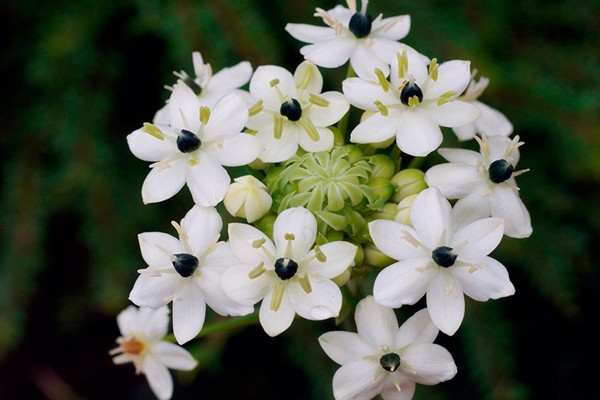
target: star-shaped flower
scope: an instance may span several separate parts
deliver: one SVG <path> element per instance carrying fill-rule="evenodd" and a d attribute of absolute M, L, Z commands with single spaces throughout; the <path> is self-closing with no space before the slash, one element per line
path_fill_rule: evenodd
<path fill-rule="evenodd" d="M 483 137 L 474 137 L 480 143 L 480 153 L 471 150 L 461 149 L 440 149 L 439 153 L 450 163 L 439 164 L 431 168 L 426 172 L 425 179 L 429 186 L 438 188 L 447 199 L 459 199 L 454 206 L 453 215 L 455 226 L 459 227 L 476 220 L 490 216 L 502 218 L 504 222 L 505 235 L 515 238 L 523 238 L 531 236 L 532 230 L 529 212 L 520 198 L 515 178 L 528 170 L 515 171 L 520 156 L 518 148 L 524 143 L 519 141 L 519 135 L 512 139 L 503 136 Z"/>
<path fill-rule="evenodd" d="M 487 87 L 489 83 L 489 78 L 481 77 L 478 82 L 474 78 L 476 71 L 474 70 L 471 81 L 465 92 L 459 98 L 459 99 L 473 104 L 479 108 L 481 112 L 481 117 L 474 122 L 464 126 L 452 128 L 458 138 L 462 141 L 472 139 L 478 133 L 484 136 L 510 136 L 513 131 L 513 125 L 502 113 L 478 100 L 478 99 Z"/>
<path fill-rule="evenodd" d="M 341 93 L 332 91 L 321 93 L 323 82 L 322 74 L 313 63 L 306 61 L 298 66 L 293 76 L 290 72 L 279 66 L 261 66 L 255 72 L 250 83 L 250 92 L 257 102 L 251 108 L 247 127 L 255 131 L 265 149 L 258 157 L 265 162 L 279 162 L 287 160 L 295 154 L 299 146 L 308 152 L 326 151 L 332 148 L 334 141 L 333 133 L 328 127 L 339 121 L 349 109 L 349 104 Z"/>
<path fill-rule="evenodd" d="M 137 374 L 143 373 L 146 377 L 151 388 L 156 396 L 162 400 L 170 399 L 173 392 L 173 381 L 168 369 L 183 370 L 191 370 L 196 367 L 197 362 L 188 351 L 177 345 L 162 340 L 167 332 L 169 321 L 168 315 L 169 311 L 167 307 L 162 307 L 157 309 L 143 308 L 139 309 L 131 305 L 117 315 L 117 321 L 121 335 L 116 342 L 120 345 L 109 353 L 116 356 L 112 359 L 115 364 L 133 363 Z"/>
<path fill-rule="evenodd" d="M 333 379 L 334 396 L 338 400 L 348 399 L 361 400 L 369 400 L 380 394 L 385 399 L 410 400 L 415 392 L 416 383 L 428 385 L 432 385 L 451 379 L 458 371 L 450 353 L 443 347 L 433 343 L 439 332 L 431 320 L 426 309 L 417 312 L 400 327 L 392 309 L 377 304 L 371 296 L 367 296 L 357 304 L 355 316 L 358 333 L 337 331 L 325 333 L 319 337 L 319 343 L 328 356 L 341 366 L 336 372 Z"/>
<path fill-rule="evenodd" d="M 367 11 L 368 1 L 362 1 L 362 9 L 357 11 L 356 0 L 347 0 L 348 8 L 339 5 L 328 11 L 317 8 L 315 16 L 322 18 L 327 27 L 322 27 L 304 24 L 287 24 L 285 29 L 295 38 L 309 44 L 301 48 L 300 53 L 320 67 L 331 68 L 338 67 L 349 61 L 358 76 L 366 78 L 373 76 L 373 71 L 378 67 L 386 76 L 389 72 L 389 62 L 396 52 L 406 51 L 416 54 L 418 53 L 408 46 L 398 42 L 408 34 L 410 27 L 410 16 L 406 15 L 384 18 L 379 14 L 374 20 Z"/>
<path fill-rule="evenodd" d="M 201 106 L 206 106 L 212 108 L 220 98 L 229 93 L 236 93 L 246 100 L 251 101 L 248 92 L 240 89 L 239 88 L 248 83 L 252 75 L 252 67 L 250 63 L 246 61 L 238 63 L 235 66 L 223 69 L 213 75 L 211 64 L 204 64 L 202 56 L 200 52 L 193 52 L 192 56 L 194 73 L 195 77 L 191 77 L 185 71 L 173 72 L 178 79 L 174 87 L 169 89 L 174 90 L 175 86 L 179 90 L 186 92 L 188 100 L 198 108 Z M 170 118 L 169 101 L 156 114 L 153 120 L 153 124 L 166 125 L 170 125 Z"/>
<path fill-rule="evenodd" d="M 171 127 L 148 124 L 127 136 L 130 149 L 135 156 L 143 160 L 154 162 L 149 173 L 142 186 L 142 195 L 144 203 L 160 202 L 174 196 L 186 183 L 190 191 L 195 203 L 204 206 L 215 206 L 223 199 L 230 185 L 230 177 L 225 167 L 245 165 L 255 160 L 262 149 L 258 139 L 251 135 L 241 132 L 247 122 L 248 114 L 246 103 L 237 95 L 232 93 L 221 98 L 212 109 L 204 106 L 199 108 L 194 101 L 188 101 L 189 94 L 185 89 L 175 87 L 169 102 Z"/>
<path fill-rule="evenodd" d="M 341 241 L 331 242 L 321 246 L 314 245 L 317 233 L 317 223 L 315 217 L 307 210 L 300 207 L 286 209 L 276 219 L 273 233 L 274 243 L 263 233 L 250 225 L 235 223 L 229 224 L 229 240 L 233 251 L 239 261 L 224 273 L 221 283 L 222 289 L 234 300 L 244 304 L 254 304 L 262 299 L 259 315 L 260 322 L 267 334 L 274 337 L 286 330 L 291 324 L 296 314 L 308 320 L 321 320 L 338 316 L 342 302 L 341 291 L 332 279 L 343 273 L 352 263 L 357 250 L 355 245 Z"/>
<path fill-rule="evenodd" d="M 182 344 L 194 338 L 200 331 L 204 323 L 207 304 L 220 315 L 246 315 L 253 311 L 253 306 L 236 304 L 218 288 L 222 273 L 227 267 L 237 261 L 227 243 L 218 241 L 222 225 L 221 217 L 214 208 L 194 206 L 179 224 L 172 222 L 179 235 L 179 239 L 165 233 L 157 232 L 146 232 L 138 236 L 142 255 L 149 268 L 139 270 L 140 275 L 136 281 L 130 295 L 130 300 L 139 306 L 156 308 L 173 302 L 173 331 L 178 342 Z"/>
<path fill-rule="evenodd" d="M 463 321 L 465 306 L 463 293 L 479 302 L 515 294 L 505 266 L 487 255 L 499 245 L 503 235 L 503 221 L 499 218 L 484 218 L 471 223 L 455 231 L 452 222 L 452 210 L 449 203 L 436 188 L 428 188 L 416 196 L 411 208 L 412 227 L 394 221 L 376 220 L 369 224 L 369 232 L 374 243 L 381 252 L 398 261 L 382 270 L 376 278 L 373 291 L 376 302 L 387 307 L 397 308 L 405 304 L 414 304 L 425 295 L 430 316 L 437 327 L 446 334 L 453 335 Z"/>
<path fill-rule="evenodd" d="M 395 137 L 397 146 L 404 152 L 414 156 L 425 156 L 441 145 L 443 137 L 439 126 L 449 127 L 462 126 L 477 119 L 481 114 L 478 108 L 472 104 L 457 99 L 458 95 L 464 91 L 470 81 L 470 65 L 468 61 L 455 60 L 446 62 L 438 66 L 437 62 L 434 58 L 428 65 L 420 57 L 404 52 L 397 54 L 391 65 L 391 72 L 389 82 L 381 70 L 375 70 L 376 80 L 368 80 L 357 78 L 348 78 L 343 83 L 343 92 L 351 104 L 359 108 L 373 113 L 351 131 L 350 141 L 357 143 L 379 143 Z"/>

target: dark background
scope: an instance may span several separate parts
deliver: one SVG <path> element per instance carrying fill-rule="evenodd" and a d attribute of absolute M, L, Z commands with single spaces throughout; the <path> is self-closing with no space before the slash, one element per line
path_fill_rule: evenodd
<path fill-rule="evenodd" d="M 144 399 L 153 397 L 143 377 L 135 376 L 132 365 L 113 366 L 108 353 L 118 335 L 115 315 L 124 308 L 138 268 L 143 267 L 135 235 L 152 230 L 171 232 L 170 220 L 179 220 L 192 203 L 187 190 L 165 203 L 143 206 L 139 192 L 148 166 L 129 153 L 124 136 L 148 121 L 169 95 L 161 86 L 175 82 L 171 70 L 192 71 L 191 52 L 199 49 L 215 71 L 247 59 L 255 67 L 266 64 L 282 65 L 292 71 L 302 59 L 298 51 L 301 45 L 282 30 L 287 22 L 321 24 L 312 14 L 315 6 L 330 9 L 337 3 L 324 0 L 317 2 L 116 0 L 111 2 L 26 0 L 1 3 L 0 16 L 5 33 L 1 49 L 0 218 L 0 399 Z M 411 14 L 413 27 L 404 42 L 437 60 L 466 59 L 492 82 L 481 100 L 505 113 L 524 142 L 519 167 L 532 170 L 519 178 L 521 195 L 532 214 L 534 234 L 526 240 L 505 239 L 493 255 L 507 266 L 517 293 L 510 298 L 484 303 L 468 302 L 466 319 L 456 335 L 437 339 L 454 355 L 460 373 L 451 381 L 434 387 L 417 387 L 417 399 L 597 399 L 598 335 L 592 324 L 598 316 L 600 281 L 598 272 L 600 176 L 598 1 L 538 0 L 517 2 L 497 0 L 373 0 L 368 8 L 373 15 Z M 331 379 L 337 366 L 325 356 L 315 341 L 319 333 L 337 328 L 330 321 L 310 324 L 297 319 L 290 330 L 273 340 L 256 326 L 227 335 L 213 334 L 186 347 L 201 360 L 197 372 L 176 374 L 175 399 L 219 398 L 296 399 L 331 399 Z M 338 88 L 346 71 L 322 70 L 330 89 Z"/>

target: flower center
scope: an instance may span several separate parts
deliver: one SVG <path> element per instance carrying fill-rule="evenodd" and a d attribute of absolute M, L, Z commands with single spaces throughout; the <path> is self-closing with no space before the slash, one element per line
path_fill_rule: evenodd
<path fill-rule="evenodd" d="M 423 99 L 423 94 L 421 88 L 415 83 L 411 81 L 405 84 L 401 91 L 400 96 L 400 100 L 404 105 L 409 105 L 409 101 L 413 96 L 417 97 L 419 104 Z"/>
<path fill-rule="evenodd" d="M 390 372 L 395 372 L 401 364 L 401 360 L 399 355 L 395 353 L 390 353 L 383 355 L 380 359 L 381 367 Z"/>
<path fill-rule="evenodd" d="M 188 277 L 192 275 L 198 266 L 199 262 L 198 258 L 193 255 L 185 253 L 174 254 L 175 258 L 173 262 L 173 266 L 180 276 L 184 277 Z"/>
<path fill-rule="evenodd" d="M 349 24 L 349 30 L 358 38 L 363 38 L 369 35 L 371 31 L 372 27 L 372 17 L 367 13 L 359 12 L 355 12 L 351 18 Z"/>
<path fill-rule="evenodd" d="M 488 168 L 489 178 L 493 183 L 500 183 L 505 181 L 510 178 L 514 170 L 514 168 L 510 163 L 503 159 L 493 161 Z"/>
<path fill-rule="evenodd" d="M 296 99 L 292 98 L 291 99 L 281 104 L 280 111 L 280 115 L 287 117 L 291 121 L 298 121 L 301 117 L 302 113 L 302 109 L 299 102 Z"/>
<path fill-rule="evenodd" d="M 201 141 L 197 135 L 190 131 L 182 129 L 176 140 L 177 147 L 180 152 L 185 153 L 189 153 L 194 151 L 198 149 L 201 145 Z"/>
<path fill-rule="evenodd" d="M 121 348 L 124 353 L 133 354 L 137 355 L 138 354 L 142 353 L 145 347 L 143 343 L 138 341 L 134 338 L 131 339 L 122 343 L 121 344 Z"/>
<path fill-rule="evenodd" d="M 275 271 L 280 279 L 285 280 L 292 278 L 298 270 L 298 264 L 294 260 L 287 258 L 278 258 L 275 263 Z"/>
<path fill-rule="evenodd" d="M 452 248 L 445 246 L 440 246 L 432 251 L 432 257 L 435 262 L 440 266 L 444 267 L 448 267 L 452 266 L 455 262 L 458 255 L 454 253 Z"/>

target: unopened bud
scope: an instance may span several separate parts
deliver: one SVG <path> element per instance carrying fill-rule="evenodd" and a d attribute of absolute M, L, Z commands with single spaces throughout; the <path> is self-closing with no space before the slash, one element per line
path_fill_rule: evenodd
<path fill-rule="evenodd" d="M 389 179 L 384 178 L 380 177 L 376 177 L 369 180 L 368 186 L 372 189 L 376 196 L 384 202 L 388 200 L 394 193 L 394 187 Z"/>
<path fill-rule="evenodd" d="M 393 198 L 394 201 L 398 203 L 408 196 L 419 193 L 428 187 L 425 181 L 424 176 L 425 176 L 424 172 L 418 169 L 406 169 L 400 171 L 391 178 L 391 182 L 394 187 L 395 191 Z"/>
<path fill-rule="evenodd" d="M 416 194 L 405 197 L 397 206 L 397 211 L 393 221 L 395 221 L 405 225 L 412 226 L 412 223 L 410 215 L 410 211 L 412 204 L 414 200 L 418 195 Z"/>
<path fill-rule="evenodd" d="M 369 157 L 369 162 L 372 166 L 372 177 L 379 177 L 389 179 L 393 176 L 396 170 L 393 160 L 389 156 L 382 154 L 376 154 Z"/>
<path fill-rule="evenodd" d="M 246 175 L 235 179 L 224 198 L 224 206 L 231 215 L 244 218 L 250 223 L 254 222 L 262 217 L 270 210 L 272 203 L 272 198 L 268 193 L 264 184 L 254 177 L 250 175 Z"/>
<path fill-rule="evenodd" d="M 378 268 L 383 268 L 395 262 L 395 260 L 382 253 L 373 243 L 368 243 L 363 246 L 364 248 L 364 264 L 372 266 Z"/>
<path fill-rule="evenodd" d="M 386 220 L 394 220 L 398 211 L 398 205 L 394 203 L 385 203 L 382 210 L 376 212 L 369 216 L 369 220 L 383 219 Z"/>

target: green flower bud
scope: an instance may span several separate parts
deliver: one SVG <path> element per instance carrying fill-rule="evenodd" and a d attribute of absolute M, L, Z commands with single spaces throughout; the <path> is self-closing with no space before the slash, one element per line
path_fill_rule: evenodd
<path fill-rule="evenodd" d="M 393 160 L 389 156 L 382 154 L 376 154 L 369 157 L 369 162 L 372 166 L 372 177 L 379 177 L 389 179 L 391 179 L 394 174 L 396 170 Z"/>
<path fill-rule="evenodd" d="M 346 156 L 350 164 L 353 165 L 357 162 L 362 159 L 364 155 L 360 148 L 358 146 L 354 145 L 347 145 L 342 147 L 346 152 Z"/>
<path fill-rule="evenodd" d="M 385 203 L 382 210 L 376 212 L 370 216 L 369 217 L 369 221 L 372 221 L 377 219 L 394 220 L 398 211 L 398 205 L 394 203 Z"/>
<path fill-rule="evenodd" d="M 384 178 L 380 177 L 375 177 L 369 181 L 368 186 L 372 189 L 376 196 L 380 198 L 384 202 L 388 200 L 394 193 L 394 187 L 389 179 Z"/>
<path fill-rule="evenodd" d="M 382 253 L 373 243 L 368 243 L 363 246 L 364 248 L 364 264 L 372 266 L 376 268 L 383 268 L 395 262 L 395 260 Z"/>
<path fill-rule="evenodd" d="M 400 171 L 391 178 L 391 182 L 395 189 L 395 193 L 393 197 L 393 200 L 398 203 L 408 196 L 419 193 L 428 187 L 424 179 L 425 173 L 418 169 L 406 169 Z"/>
<path fill-rule="evenodd" d="M 417 196 L 417 194 L 413 194 L 404 198 L 397 206 L 397 212 L 394 218 L 394 221 L 410 226 L 412 226 L 410 215 L 410 211 L 412 204 L 414 200 Z"/>
<path fill-rule="evenodd" d="M 274 214 L 268 214 L 254 224 L 254 226 L 262 232 L 267 236 L 271 238 L 273 237 L 273 229 L 275 221 L 277 216 Z"/>
<path fill-rule="evenodd" d="M 351 276 L 351 268 L 347 268 L 346 270 L 339 275 L 333 278 L 332 280 L 336 285 L 340 287 L 343 286 L 350 280 Z"/>

